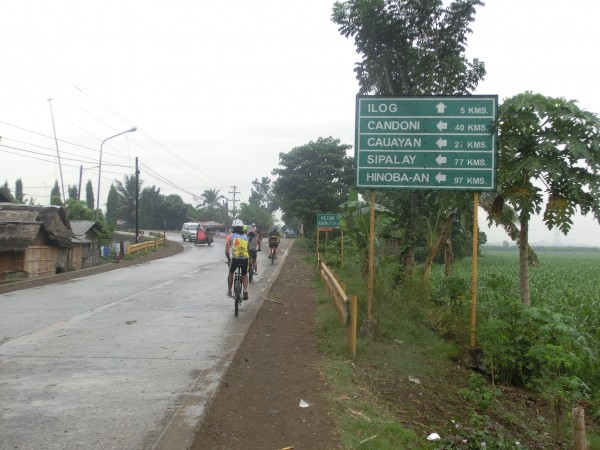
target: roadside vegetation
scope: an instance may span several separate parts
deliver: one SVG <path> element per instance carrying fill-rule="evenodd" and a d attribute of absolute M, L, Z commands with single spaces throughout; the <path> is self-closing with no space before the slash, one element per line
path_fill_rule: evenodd
<path fill-rule="evenodd" d="M 574 404 L 584 404 L 588 415 L 587 432 L 588 449 L 600 448 L 598 395 L 600 383 L 597 357 L 600 343 L 598 328 L 600 293 L 600 251 L 562 253 L 544 252 L 540 258 L 542 265 L 531 272 L 532 306 L 524 307 L 519 296 L 517 252 L 484 251 L 479 261 L 477 341 L 485 356 L 483 365 L 475 369 L 462 365 L 462 357 L 470 341 L 471 260 L 467 257 L 455 265 L 451 276 L 445 276 L 443 264 L 434 265 L 430 282 L 426 283 L 421 276 L 414 276 L 399 286 L 388 264 L 378 260 L 373 319 L 377 323 L 374 339 L 359 338 L 356 357 L 350 356 L 346 344 L 346 334 L 316 272 L 314 283 L 319 296 L 319 312 L 316 325 L 320 348 L 324 356 L 323 372 L 332 388 L 331 409 L 337 419 L 339 436 L 344 448 L 379 449 L 415 448 L 430 449 L 525 449 L 572 448 L 571 409 Z M 366 317 L 366 281 L 361 270 L 360 257 L 351 241 L 346 242 L 343 268 L 340 256 L 340 238 L 330 239 L 325 252 L 326 258 L 347 285 L 347 292 L 359 296 L 359 325 Z M 315 252 L 314 240 L 299 240 L 305 245 Z M 437 441 L 426 440 L 433 433 L 440 435 Z"/>

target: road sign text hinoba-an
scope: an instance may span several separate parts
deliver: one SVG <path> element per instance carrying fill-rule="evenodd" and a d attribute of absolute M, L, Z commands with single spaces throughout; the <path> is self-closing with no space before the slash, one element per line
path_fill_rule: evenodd
<path fill-rule="evenodd" d="M 496 155 L 496 139 L 494 128 L 497 112 L 497 96 L 391 97 L 369 96 L 358 96 L 356 106 L 356 132 L 355 153 L 356 187 L 365 189 L 393 189 L 470 190 L 481 191 L 495 189 Z"/>

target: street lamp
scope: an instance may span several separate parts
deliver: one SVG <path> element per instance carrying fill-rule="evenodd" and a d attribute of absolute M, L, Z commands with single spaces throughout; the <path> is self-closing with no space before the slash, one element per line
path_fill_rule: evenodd
<path fill-rule="evenodd" d="M 132 128 L 117 134 L 109 137 L 102 141 L 100 148 L 99 165 L 98 185 L 97 189 L 96 216 L 97 220 L 99 216 L 100 206 L 100 187 L 101 173 L 102 155 L 102 151 L 104 143 L 108 140 L 126 133 L 133 132 L 137 131 L 137 127 L 132 127 Z"/>

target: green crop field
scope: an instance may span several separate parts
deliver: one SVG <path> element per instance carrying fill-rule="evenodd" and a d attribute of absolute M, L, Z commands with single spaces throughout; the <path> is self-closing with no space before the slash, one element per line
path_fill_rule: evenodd
<path fill-rule="evenodd" d="M 532 306 L 545 306 L 555 312 L 576 318 L 578 326 L 590 331 L 597 330 L 600 325 L 600 252 L 539 252 L 538 257 L 541 265 L 529 269 L 531 300 Z M 492 277 L 501 277 L 511 282 L 512 293 L 518 299 L 519 291 L 518 252 L 494 251 L 483 251 L 478 260 L 478 288 L 482 302 L 486 297 L 486 282 Z M 455 265 L 454 275 L 471 279 L 472 269 L 472 259 L 464 259 Z"/>
<path fill-rule="evenodd" d="M 483 348 L 489 363 L 495 363 L 494 374 L 500 380 L 522 383 L 532 386 L 554 398 L 561 396 L 567 402 L 590 399 L 595 405 L 593 414 L 597 419 L 600 415 L 600 363 L 598 357 L 600 353 L 600 252 L 588 251 L 553 252 L 538 251 L 539 266 L 529 268 L 531 307 L 522 307 L 519 294 L 519 264 L 517 251 L 484 250 L 478 259 L 477 276 L 477 345 Z M 454 309 L 466 316 L 466 304 L 471 304 L 472 259 L 465 259 L 454 264 L 452 275 L 444 279 L 441 267 L 434 274 L 433 291 L 438 301 L 462 307 Z"/>

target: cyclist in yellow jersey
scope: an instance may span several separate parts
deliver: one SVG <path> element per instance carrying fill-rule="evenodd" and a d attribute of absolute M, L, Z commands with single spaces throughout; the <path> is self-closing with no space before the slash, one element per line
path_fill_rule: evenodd
<path fill-rule="evenodd" d="M 233 276 L 238 266 L 241 266 L 243 291 L 243 300 L 249 299 L 248 290 L 248 277 L 247 273 L 249 256 L 248 247 L 248 237 L 244 234 L 243 227 L 243 222 L 239 219 L 235 219 L 232 223 L 232 232 L 226 237 L 226 244 L 225 253 L 229 263 L 229 272 L 227 281 L 228 285 L 227 296 L 232 297 Z"/>

